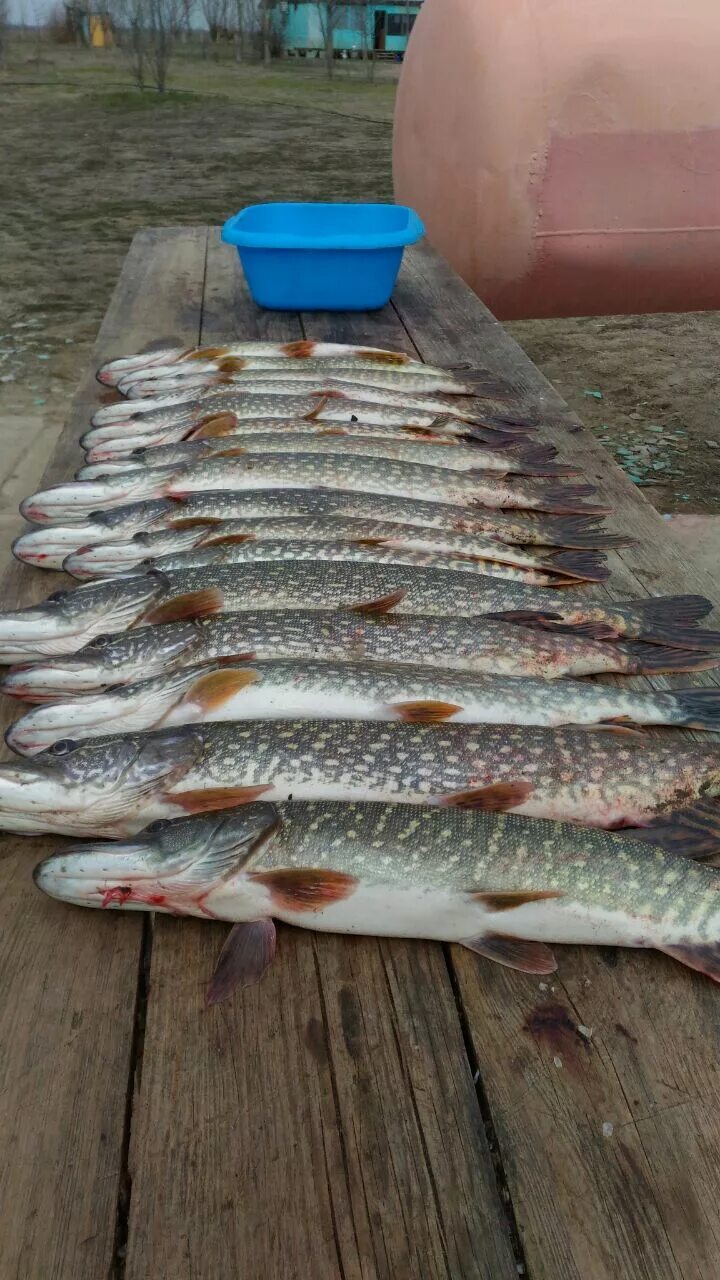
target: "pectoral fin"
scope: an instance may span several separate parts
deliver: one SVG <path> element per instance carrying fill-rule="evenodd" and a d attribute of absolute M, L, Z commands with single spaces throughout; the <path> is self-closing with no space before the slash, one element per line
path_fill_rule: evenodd
<path fill-rule="evenodd" d="M 276 945 L 276 931 L 272 918 L 235 924 L 222 949 L 206 996 L 208 1005 L 214 1005 L 228 998 L 237 986 L 249 986 L 258 983 L 274 957 Z"/>
<path fill-rule="evenodd" d="M 492 812 L 504 812 L 517 808 L 525 802 L 532 793 L 533 788 L 531 783 L 519 780 L 491 784 L 448 795 L 442 799 L 441 803 L 451 807 L 474 808 Z"/>

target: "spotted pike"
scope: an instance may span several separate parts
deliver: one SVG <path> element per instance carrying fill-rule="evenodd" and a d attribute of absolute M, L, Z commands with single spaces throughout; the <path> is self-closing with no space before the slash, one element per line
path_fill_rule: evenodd
<path fill-rule="evenodd" d="M 390 426 L 357 422 L 342 424 L 330 424 L 312 419 L 263 418 L 238 420 L 233 413 L 222 411 L 213 415 L 187 411 L 166 424 L 150 417 L 137 423 L 113 424 L 91 428 L 81 439 L 88 463 L 129 458 L 136 450 L 176 444 L 192 440 L 201 440 L 220 444 L 223 438 L 240 436 L 246 441 L 270 435 L 292 436 L 298 448 L 308 438 L 332 435 L 367 441 L 407 442 L 451 445 L 474 442 L 497 449 L 525 442 L 525 437 L 519 434 L 459 422 L 453 419 L 438 420 L 432 427 Z"/>
<path fill-rule="evenodd" d="M 188 392 L 167 396 L 128 401 L 124 400 L 101 406 L 92 414 L 90 431 L 81 437 L 82 447 L 89 448 L 97 444 L 136 434 L 151 436 L 154 443 L 172 442 L 195 432 L 199 435 L 230 434 L 242 424 L 242 430 L 252 429 L 262 422 L 269 431 L 277 422 L 313 422 L 318 416 L 318 398 L 305 396 L 303 404 L 312 399 L 311 412 L 292 417 L 287 398 L 268 412 L 267 393 L 262 398 L 261 413 L 254 415 L 247 413 L 247 397 L 231 385 L 206 389 L 200 393 Z M 438 415 L 429 426 L 413 425 L 413 415 L 405 415 L 405 420 L 398 422 L 395 414 L 388 414 L 388 421 L 376 411 L 358 418 L 340 414 L 345 420 L 340 425 L 367 428 L 371 427 L 418 432 L 430 430 L 445 436 L 473 436 L 479 425 L 461 420 L 451 414 Z M 507 413 L 489 405 L 478 407 L 477 421 L 483 431 L 493 430 L 508 435 L 524 436 L 537 430 L 541 424 L 524 416 Z M 177 430 L 185 427 L 184 436 Z"/>
<path fill-rule="evenodd" d="M 97 635 L 137 626 L 255 610 L 321 610 L 346 609 L 363 612 L 424 615 L 447 618 L 491 616 L 533 627 L 571 629 L 596 639 L 623 636 L 681 649 L 704 650 L 701 654 L 679 655 L 678 671 L 716 666 L 719 658 L 705 650 L 720 649 L 720 632 L 696 630 L 695 623 L 711 609 L 711 603 L 701 596 L 662 597 L 623 603 L 585 598 L 488 576 L 478 577 L 436 569 L 374 564 L 335 564 L 317 561 L 294 564 L 290 573 L 287 564 L 220 565 L 166 572 L 155 571 L 83 584 L 71 590 L 55 592 L 43 602 L 22 609 L 0 613 L 0 662 L 9 663 L 75 652 Z"/>
<path fill-rule="evenodd" d="M 444 555 L 477 563 L 494 562 L 579 578 L 600 572 L 607 577 L 607 569 L 597 553 L 561 554 L 500 542 L 496 536 L 456 533 L 388 522 L 327 517 L 318 519 L 293 517 L 285 519 L 240 520 L 221 523 L 190 523 L 189 527 L 137 533 L 128 541 L 106 541 L 82 546 L 63 560 L 62 568 L 79 580 L 110 576 L 135 570 L 146 561 L 195 549 L 228 546 L 256 540 L 286 540 L 314 543 L 345 541 L 366 546 L 377 546 Z"/>
<path fill-rule="evenodd" d="M 248 380 L 238 385 L 227 379 L 206 382 L 207 389 L 230 390 L 235 393 L 241 414 L 246 404 L 258 403 L 259 416 L 262 416 L 263 400 L 267 399 L 273 407 L 282 408 L 283 400 L 290 406 L 302 397 L 309 397 L 321 406 L 318 416 L 326 417 L 331 412 L 336 415 L 334 420 L 351 421 L 353 417 L 370 422 L 377 421 L 392 426 L 390 414 L 394 413 L 398 424 L 430 425 L 438 416 L 451 415 L 462 421 L 477 422 L 482 414 L 482 407 L 475 402 L 457 397 L 395 391 L 327 378 L 308 382 L 274 378 L 270 380 Z M 177 387 L 160 382 L 156 385 L 161 395 L 174 393 Z M 289 407 L 285 416 L 304 416 Z M 139 399 L 138 387 L 145 384 L 135 384 L 134 397 Z M 206 388 L 201 386 L 194 389 L 197 395 Z M 418 414 L 423 421 L 415 422 Z M 274 412 L 268 416 L 279 416 Z"/>
<path fill-rule="evenodd" d="M 164 388 L 181 392 L 192 385 L 211 385 L 215 381 L 231 381 L 241 388 L 245 385 L 281 381 L 312 384 L 329 379 L 362 387 L 416 394 L 437 394 L 473 396 L 476 390 L 475 382 L 462 380 L 449 371 L 427 373 L 422 365 L 384 368 L 370 361 L 340 362 L 333 360 L 304 360 L 291 365 L 286 359 L 275 360 L 233 361 L 229 359 L 221 362 L 157 366 L 140 375 L 136 372 L 121 379 L 117 385 L 120 392 L 132 398 L 138 395 L 163 393 Z"/>
<path fill-rule="evenodd" d="M 371 493 L 426 501 L 468 505 L 471 513 L 473 505 L 536 510 L 559 514 L 607 514 L 605 506 L 584 504 L 580 500 L 595 493 L 593 486 L 554 483 L 523 477 L 499 478 L 485 472 L 465 472 L 386 459 L 327 455 L 278 453 L 274 454 L 211 458 L 188 467 L 162 467 L 112 474 L 100 479 L 59 484 L 26 498 L 19 509 L 25 518 L 34 523 L 52 523 L 58 520 L 82 519 L 95 510 L 155 497 L 186 497 L 189 493 L 224 490 L 240 492 L 262 489 L 302 488 Z"/>
<path fill-rule="evenodd" d="M 171 365 L 179 367 L 189 365 L 194 368 L 210 363 L 220 363 L 225 360 L 248 361 L 243 367 L 252 367 L 250 362 L 269 359 L 296 361 L 314 360 L 343 361 L 364 367 L 375 366 L 382 369 L 412 370 L 421 371 L 426 375 L 447 376 L 447 370 L 423 363 L 403 352 L 344 344 L 320 342 L 313 340 L 301 340 L 285 343 L 245 342 L 212 347 L 166 348 L 113 359 L 101 366 L 96 377 L 104 385 L 115 386 L 121 378 L 135 372 L 146 372 L 159 366 Z"/>
<path fill-rule="evenodd" d="M 430 616 L 378 616 L 347 612 L 273 609 L 269 604 L 264 610 L 251 610 L 190 621 L 148 626 L 94 638 L 76 653 L 20 665 L 9 671 L 0 687 L 7 696 L 36 703 L 138 682 L 203 664 L 280 661 L 399 665 L 437 672 L 541 678 L 541 694 L 547 693 L 547 714 L 557 714 L 557 696 L 548 690 L 548 681 L 560 677 L 612 673 L 632 675 L 704 669 L 719 662 L 705 653 L 637 642 L 604 642 L 581 636 L 540 631 L 484 618 L 442 618 Z M 587 697 L 603 719 L 614 706 L 617 715 L 631 713 L 641 704 L 634 693 L 589 684 Z M 671 695 L 644 695 L 668 717 Z M 578 716 L 584 714 L 570 702 L 570 692 L 564 679 L 559 686 L 559 698 Z"/>
<path fill-rule="evenodd" d="M 411 723 L 513 724 L 547 726 L 597 724 L 620 720 L 637 724 L 668 724 L 720 731 L 720 690 L 690 689 L 668 693 L 626 690 L 580 681 L 441 673 L 420 667 L 352 662 L 339 664 L 305 659 L 208 664 L 184 669 L 97 693 L 35 707 L 15 722 L 6 733 L 7 745 L 20 754 L 33 755 L 66 738 L 79 740 L 186 724 L 276 719 L 403 721 Z"/>
<path fill-rule="evenodd" d="M 88 463 L 77 475 L 75 479 L 93 479 L 108 473 L 175 464 L 180 465 L 193 464 L 215 456 L 237 456 L 301 452 L 306 455 L 314 454 L 364 458 L 377 457 L 462 471 L 490 471 L 502 476 L 513 474 L 536 476 L 574 476 L 580 474 L 577 467 L 555 462 L 557 451 L 551 446 L 505 442 L 497 446 L 463 445 L 458 442 L 434 444 L 425 440 L 375 438 L 367 439 L 335 434 L 332 430 L 326 434 L 299 438 L 292 433 L 273 433 L 189 441 L 164 446 L 133 449 L 128 456 Z"/>
<path fill-rule="evenodd" d="M 52 897 L 79 905 L 117 909 L 148 910 L 235 922 L 221 953 L 207 996 L 211 1004 L 227 998 L 235 987 L 258 983 L 275 955 L 275 921 L 324 932 L 428 939 L 459 943 L 486 959 L 525 973 L 548 974 L 558 967 L 549 943 L 595 944 L 655 949 L 720 982 L 720 918 L 717 873 L 693 860 L 718 843 L 717 818 L 709 811 L 702 841 L 680 817 L 655 832 L 618 834 L 511 816 L 453 810 L 439 813 L 431 808 L 327 803 L 272 804 L 256 802 L 234 811 L 174 821 L 123 843 L 96 843 L 63 850 L 36 866 L 36 886 Z"/>
<path fill-rule="evenodd" d="M 158 557 L 144 565 L 164 571 L 215 565 L 240 565 L 254 563 L 283 562 L 294 565 L 299 562 L 375 564 L 389 566 L 397 564 L 414 569 L 432 569 L 449 574 L 449 591 L 453 590 L 453 581 L 469 576 L 475 578 L 492 577 L 544 587 L 563 587 L 585 581 L 605 581 L 610 575 L 602 553 L 568 551 L 545 557 L 527 553 L 528 567 L 520 567 L 508 559 L 504 562 L 489 555 L 475 559 L 446 552 L 408 549 L 402 544 L 336 540 L 322 542 L 286 539 L 244 539 L 223 545 L 207 546 Z"/>
<path fill-rule="evenodd" d="M 285 720 L 199 725 L 96 739 L 79 745 L 66 739 L 32 758 L 0 763 L 0 829 L 19 832 L 122 836 L 135 833 L 149 822 L 228 807 L 256 799 L 333 800 L 480 808 L 605 827 L 650 825 L 655 819 L 717 796 L 720 791 L 720 744 L 697 743 L 669 730 L 660 738 L 608 729 L 551 729 L 535 727 Z"/>
<path fill-rule="evenodd" d="M 321 490 L 283 489 L 236 493 L 228 491 L 194 493 L 183 499 L 155 499 L 90 513 L 88 520 L 66 525 L 44 525 L 23 534 L 13 543 L 13 554 L 23 562 L 50 569 L 60 569 L 67 556 L 83 547 L 113 541 L 126 542 L 140 532 L 189 531 L 198 526 L 203 537 L 208 524 L 242 520 L 250 522 L 294 518 L 311 527 L 315 520 L 352 519 L 409 525 L 416 528 L 462 534 L 487 533 L 500 542 L 577 549 L 609 549 L 625 546 L 634 540 L 606 532 L 597 518 L 582 516 L 553 517 L 537 514 L 443 504 L 379 495 Z"/>

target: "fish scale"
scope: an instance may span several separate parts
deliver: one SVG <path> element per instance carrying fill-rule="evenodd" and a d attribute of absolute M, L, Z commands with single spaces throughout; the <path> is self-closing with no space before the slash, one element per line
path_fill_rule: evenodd
<path fill-rule="evenodd" d="M 0 765 L 0 829 L 75 834 L 133 834 L 151 821 L 221 808 L 262 796 L 276 800 L 328 800 L 469 806 L 604 827 L 645 825 L 663 815 L 717 795 L 720 790 L 720 748 L 698 745 L 669 730 L 660 740 L 602 730 L 549 729 L 524 726 L 419 725 L 402 723 L 314 722 L 304 720 L 200 725 L 93 740 L 85 744 L 61 743 L 31 759 Z"/>

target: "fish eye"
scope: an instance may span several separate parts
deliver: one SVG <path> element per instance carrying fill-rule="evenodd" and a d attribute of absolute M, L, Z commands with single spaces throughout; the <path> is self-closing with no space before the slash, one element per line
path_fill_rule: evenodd
<path fill-rule="evenodd" d="M 46 603 L 53 602 L 57 602 L 66 599 L 69 594 L 67 590 L 63 589 L 51 593 L 46 599 Z"/>
<path fill-rule="evenodd" d="M 84 647 L 85 650 L 90 650 L 95 651 L 102 650 L 108 643 L 111 637 L 107 634 L 102 634 L 95 637 L 87 643 Z"/>
<path fill-rule="evenodd" d="M 171 819 L 158 819 L 151 823 L 145 829 L 146 834 L 153 834 L 161 832 L 171 825 Z"/>
<path fill-rule="evenodd" d="M 78 745 L 76 741 L 69 739 L 63 739 L 53 744 L 48 750 L 48 754 L 55 756 L 64 756 L 74 751 Z"/>

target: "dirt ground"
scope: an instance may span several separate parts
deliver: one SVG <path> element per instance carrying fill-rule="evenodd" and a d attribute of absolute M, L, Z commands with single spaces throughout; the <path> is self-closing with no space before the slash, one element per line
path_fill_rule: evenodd
<path fill-rule="evenodd" d="M 47 426 L 35 447 L 49 451 L 135 230 L 150 224 L 220 222 L 243 203 L 272 198 L 391 198 L 391 123 L 397 68 L 384 64 L 374 85 L 366 82 L 357 64 L 340 64 L 335 82 L 327 83 L 320 66 L 302 62 L 279 65 L 270 72 L 184 53 L 173 65 L 173 91 L 163 99 L 134 90 L 120 54 L 26 43 L 11 47 L 7 70 L 0 72 L 0 128 L 3 141 L 3 177 L 0 201 L 0 415 L 24 415 Z M 517 339 L 653 501 L 664 511 L 720 512 L 720 423 L 717 419 L 719 313 L 521 322 L 510 326 Z"/>

